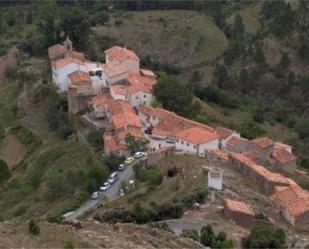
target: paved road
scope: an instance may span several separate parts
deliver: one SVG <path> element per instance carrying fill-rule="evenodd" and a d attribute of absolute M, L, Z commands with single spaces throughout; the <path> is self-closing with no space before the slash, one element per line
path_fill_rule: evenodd
<path fill-rule="evenodd" d="M 65 218 L 66 221 L 73 221 L 75 220 L 81 215 L 88 210 L 92 208 L 95 208 L 98 204 L 103 202 L 106 201 L 110 201 L 118 198 L 119 196 L 118 192 L 122 181 L 127 181 L 133 178 L 134 174 L 134 172 L 132 166 L 128 166 L 124 171 L 120 172 L 118 172 L 118 177 L 119 177 L 117 181 L 97 199 L 95 200 L 91 200 L 91 199 L 85 203 L 78 209 L 74 211 L 71 215 Z"/>

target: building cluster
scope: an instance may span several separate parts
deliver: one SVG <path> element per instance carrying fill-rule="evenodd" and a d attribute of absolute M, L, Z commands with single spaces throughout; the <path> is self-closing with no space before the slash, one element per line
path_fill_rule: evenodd
<path fill-rule="evenodd" d="M 266 137 L 249 140 L 241 137 L 237 132 L 221 127 L 211 127 L 180 116 L 170 111 L 160 108 L 150 107 L 153 100 L 152 90 L 157 81 L 156 76 L 152 71 L 140 68 L 140 59 L 133 51 L 124 47 L 114 46 L 104 51 L 105 55 L 105 63 L 101 63 L 88 61 L 82 53 L 73 50 L 71 41 L 67 38 L 63 44 L 57 44 L 49 48 L 48 52 L 51 63 L 53 81 L 60 91 L 66 91 L 68 96 L 69 112 L 73 115 L 79 114 L 84 122 L 94 129 L 100 129 L 104 131 L 103 137 L 105 154 L 129 155 L 126 139 L 128 135 L 148 141 L 148 152 L 167 151 L 172 147 L 172 151 L 181 151 L 214 160 L 228 161 L 236 168 L 259 185 L 264 192 L 270 195 L 274 202 L 280 209 L 284 217 L 294 226 L 309 229 L 309 200 L 308 193 L 291 180 L 269 170 L 264 165 L 292 173 L 296 170 L 296 158 L 293 154 L 291 146 L 273 141 Z M 222 182 L 222 172 L 211 172 L 209 178 L 216 189 L 221 189 L 220 178 Z M 227 206 L 235 205 L 241 207 L 232 202 L 227 202 Z"/>

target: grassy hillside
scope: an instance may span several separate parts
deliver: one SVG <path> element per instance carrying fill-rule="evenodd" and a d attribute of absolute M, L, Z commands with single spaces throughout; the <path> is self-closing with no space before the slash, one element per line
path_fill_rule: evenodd
<path fill-rule="evenodd" d="M 0 126 L 7 131 L 7 136 L 14 136 L 26 149 L 26 154 L 22 161 L 11 169 L 11 176 L 0 189 L 0 208 L 1 218 L 8 219 L 18 217 L 22 218 L 46 214 L 55 217 L 75 208 L 89 198 L 89 193 L 101 183 L 109 173 L 100 156 L 92 151 L 88 146 L 77 142 L 74 138 L 62 139 L 50 125 L 48 121 L 48 113 L 51 105 L 62 101 L 48 81 L 43 84 L 40 77 L 46 61 L 34 59 L 29 60 L 20 58 L 20 64 L 16 71 L 16 78 L 10 78 L 0 84 Z M 6 144 L 2 144 L 2 153 Z M 69 124 L 75 126 L 74 121 Z"/>
<path fill-rule="evenodd" d="M 212 59 L 221 54 L 227 46 L 227 42 L 224 34 L 218 28 L 208 16 L 192 11 L 171 10 L 167 11 L 161 11 L 127 12 L 116 12 L 111 17 L 107 25 L 97 27 L 93 28 L 98 37 L 108 36 L 116 39 L 117 42 L 133 49 L 142 58 L 147 55 L 166 63 L 176 64 L 180 66 L 187 66 L 198 63 L 202 61 Z"/>

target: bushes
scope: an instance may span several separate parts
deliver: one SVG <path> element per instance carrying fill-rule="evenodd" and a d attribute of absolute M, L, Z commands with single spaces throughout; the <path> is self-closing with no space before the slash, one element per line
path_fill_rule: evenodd
<path fill-rule="evenodd" d="M 181 201 L 182 205 L 186 208 L 190 208 L 195 203 L 204 203 L 208 195 L 208 190 L 205 188 L 200 188 L 187 195 L 183 197 Z"/>
<path fill-rule="evenodd" d="M 29 224 L 28 228 L 30 233 L 34 235 L 39 235 L 40 233 L 40 229 L 39 225 L 37 221 L 33 219 L 31 219 L 29 223 Z"/>
<path fill-rule="evenodd" d="M 226 234 L 223 232 L 222 231 L 217 234 L 219 235 L 216 236 L 213 230 L 211 225 L 205 225 L 201 230 L 200 242 L 205 246 L 212 248 L 220 249 L 221 248 L 233 248 L 233 244 L 232 240 L 226 238 Z"/>
<path fill-rule="evenodd" d="M 134 165 L 133 168 L 137 180 L 142 181 L 142 182 L 147 181 L 150 185 L 157 186 L 161 184 L 163 180 L 163 174 L 160 167 L 156 165 L 152 165 L 148 166 L 145 168 L 143 168 L 139 165 Z"/>
<path fill-rule="evenodd" d="M 88 133 L 86 137 L 87 142 L 94 146 L 99 146 L 101 147 L 103 143 L 102 144 L 103 140 L 102 137 L 103 135 L 101 131 L 92 131 Z"/>
<path fill-rule="evenodd" d="M 190 238 L 196 241 L 199 241 L 199 235 L 197 231 L 193 229 L 184 229 L 182 232 L 181 236 L 184 237 Z"/>
<path fill-rule="evenodd" d="M 0 185 L 2 185 L 9 177 L 10 179 L 11 173 L 6 163 L 6 162 L 1 159 L 0 160 Z"/>
<path fill-rule="evenodd" d="M 260 226 L 256 226 L 251 230 L 249 235 L 246 237 L 242 239 L 242 247 L 245 248 L 287 248 L 286 239 L 286 235 L 283 229 L 278 228 L 276 229 Z"/>

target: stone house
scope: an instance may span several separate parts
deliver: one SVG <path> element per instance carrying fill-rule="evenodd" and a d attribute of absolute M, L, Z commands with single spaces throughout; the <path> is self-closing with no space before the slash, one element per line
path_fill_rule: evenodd
<path fill-rule="evenodd" d="M 292 154 L 287 151 L 288 150 L 282 149 L 275 149 L 273 153 L 270 156 L 268 160 L 268 163 L 273 167 L 278 170 L 282 170 L 290 173 L 294 173 L 297 167 L 296 164 L 297 158 Z"/>
<path fill-rule="evenodd" d="M 238 225 L 247 227 L 252 225 L 254 221 L 255 217 L 255 213 L 254 212 L 250 206 L 243 202 L 229 199 L 224 199 L 224 214 L 227 218 L 232 220 Z"/>

